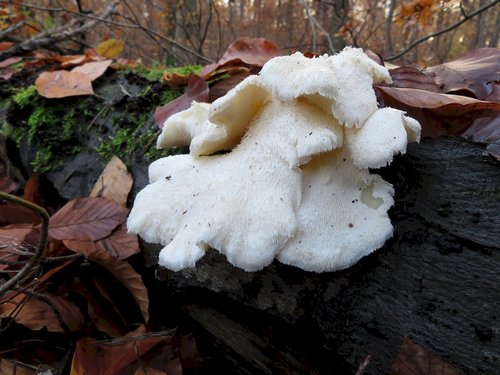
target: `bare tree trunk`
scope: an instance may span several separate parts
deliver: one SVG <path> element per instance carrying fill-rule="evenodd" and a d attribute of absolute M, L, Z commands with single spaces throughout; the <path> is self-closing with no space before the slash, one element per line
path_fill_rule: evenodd
<path fill-rule="evenodd" d="M 393 17 L 396 4 L 396 0 L 390 0 L 388 16 L 387 15 L 386 26 L 386 32 L 387 48 L 387 52 L 386 50 L 387 55 L 392 55 L 394 51 L 394 49 L 392 37 L 392 29 Z"/>

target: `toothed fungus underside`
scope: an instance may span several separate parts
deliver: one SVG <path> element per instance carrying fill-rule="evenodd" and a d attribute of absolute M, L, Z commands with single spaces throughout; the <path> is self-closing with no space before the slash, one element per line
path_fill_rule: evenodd
<path fill-rule="evenodd" d="M 247 271 L 260 270 L 276 258 L 281 262 L 310 271 L 320 272 L 344 269 L 380 247 L 392 236 L 393 229 L 387 212 L 393 203 L 393 188 L 378 175 L 369 173 L 368 168 L 377 168 L 389 164 L 396 153 L 404 153 L 408 142 L 419 141 L 420 125 L 400 111 L 390 108 L 378 109 L 372 83 L 391 81 L 388 71 L 371 60 L 360 49 L 346 48 L 340 54 L 309 59 L 298 53 L 271 59 L 257 76 L 250 76 L 222 97 L 210 104 L 194 102 L 190 108 L 172 116 L 166 122 L 158 141 L 158 147 L 172 147 L 190 144 L 190 154 L 170 156 L 153 162 L 149 168 L 150 183 L 137 196 L 128 220 L 129 231 L 140 234 L 146 241 L 165 245 L 159 256 L 159 264 L 174 271 L 193 266 L 210 247 L 225 255 L 230 263 Z"/>

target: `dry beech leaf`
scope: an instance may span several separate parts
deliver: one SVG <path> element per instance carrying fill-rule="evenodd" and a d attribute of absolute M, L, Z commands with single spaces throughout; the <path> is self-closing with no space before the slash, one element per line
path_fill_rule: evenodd
<path fill-rule="evenodd" d="M 412 117 L 418 120 L 422 127 L 422 136 L 436 137 L 442 135 L 461 135 L 477 118 L 486 117 L 497 116 L 500 111 L 500 103 L 483 101 L 464 96 L 436 93 L 424 90 L 408 88 L 395 88 L 391 87 L 375 86 L 376 90 L 383 98 L 384 105 L 405 111 Z"/>
<path fill-rule="evenodd" d="M 112 60 L 102 60 L 104 61 L 90 62 L 76 67 L 71 70 L 71 73 L 79 73 L 89 77 L 90 80 L 93 81 L 102 75 L 112 63 Z"/>
<path fill-rule="evenodd" d="M 193 101 L 202 102 L 207 102 L 209 97 L 209 88 L 205 80 L 201 77 L 195 74 L 190 74 L 188 85 L 184 94 L 162 106 L 157 107 L 154 116 L 155 122 L 161 129 L 164 123 L 167 118 L 174 114 L 190 107 Z"/>
<path fill-rule="evenodd" d="M 393 86 L 400 88 L 412 88 L 430 91 L 440 93 L 441 91 L 437 84 L 435 82 L 435 75 L 432 73 L 426 73 L 414 67 L 408 66 L 400 67 L 388 70 L 393 81 Z"/>
<path fill-rule="evenodd" d="M 149 301 L 148 292 L 141 277 L 127 261 L 114 258 L 108 255 L 104 257 L 101 253 L 97 259 L 90 257 L 90 260 L 95 261 L 105 268 L 118 280 L 127 288 L 134 298 L 139 307 L 145 322 L 149 322 Z"/>
<path fill-rule="evenodd" d="M 123 40 L 111 38 L 100 43 L 96 49 L 99 54 L 105 58 L 112 59 L 116 57 L 123 51 L 125 44 Z"/>
<path fill-rule="evenodd" d="M 100 252 L 106 253 L 118 259 L 125 259 L 132 255 L 140 252 L 140 248 L 137 235 L 133 234 L 127 232 L 126 224 L 124 222 L 114 230 L 111 235 L 103 239 L 96 241 L 89 241 L 67 240 L 63 241 L 64 245 L 74 252 L 86 255 L 87 256 L 96 254 Z"/>
<path fill-rule="evenodd" d="M 76 247 L 74 251 L 83 253 L 92 261 L 99 264 L 106 269 L 119 281 L 127 288 L 137 303 L 146 323 L 149 319 L 149 301 L 148 292 L 143 282 L 141 277 L 127 261 L 116 258 L 112 256 L 106 251 L 102 251 L 93 247 L 83 248 L 82 244 L 78 244 L 81 248 Z M 73 245 L 78 243 L 75 241 L 62 241 L 66 245 L 72 250 Z"/>
<path fill-rule="evenodd" d="M 94 241 L 102 239 L 109 236 L 120 224 L 124 223 L 128 214 L 128 209 L 112 201 L 102 198 L 90 198 L 80 198 L 70 201 L 50 218 L 49 227 L 49 235 L 53 238 L 60 240 L 73 240 Z"/>
<path fill-rule="evenodd" d="M 62 70 L 63 71 L 44 72 L 36 79 L 35 83 L 38 93 L 42 96 L 48 98 L 62 98 L 71 96 L 92 95 L 94 92 L 91 83 L 91 79 L 87 76 L 83 74 L 75 72 L 70 72 Z"/>
<path fill-rule="evenodd" d="M 222 66 L 233 60 L 241 60 L 237 62 L 249 65 L 253 65 L 261 67 L 269 60 L 274 57 L 281 55 L 281 52 L 278 46 L 272 42 L 263 38 L 238 38 L 229 46 L 221 59 L 216 63 L 208 65 L 202 70 L 201 75 L 204 76 L 216 70 Z"/>
<path fill-rule="evenodd" d="M 428 68 L 425 70 L 436 74 L 436 82 L 441 88 L 443 92 L 453 92 L 465 90 L 470 92 L 477 98 L 483 100 L 487 99 L 494 89 L 495 83 L 500 80 L 500 51 L 495 48 L 482 48 L 473 50 L 456 60 Z"/>
<path fill-rule="evenodd" d="M 144 368 L 140 367 L 142 368 L 138 368 L 134 374 L 135 375 L 169 375 L 165 372 L 157 369 L 151 368 Z"/>
<path fill-rule="evenodd" d="M 33 330 L 38 330 L 45 328 L 50 332 L 66 332 L 60 325 L 57 315 L 52 308 L 55 308 L 64 322 L 71 331 L 77 331 L 81 329 L 84 323 L 82 313 L 78 307 L 59 296 L 46 293 L 42 295 L 53 305 L 51 306 L 41 299 L 28 296 L 20 292 L 17 296 L 0 306 L 0 318 L 11 317 L 19 324 L 23 325 Z M 22 304 L 22 307 L 17 307 Z"/>
<path fill-rule="evenodd" d="M 129 365 L 137 361 L 147 352 L 160 343 L 170 338 L 170 336 L 155 336 L 147 334 L 143 324 L 137 329 L 129 333 L 123 337 L 106 342 L 97 342 L 91 338 L 84 338 L 78 341 L 73 357 L 71 367 L 71 375 L 77 375 L 92 374 L 111 375 L 118 374 Z"/>
<path fill-rule="evenodd" d="M 91 197 L 102 197 L 114 201 L 122 206 L 126 205 L 128 195 L 133 184 L 133 180 L 125 165 L 117 156 L 113 156 L 111 160 L 108 163 L 95 184 L 90 194 Z"/>
<path fill-rule="evenodd" d="M 41 199 L 39 179 L 40 174 L 38 173 L 34 173 L 36 174 L 31 175 L 25 185 L 24 190 L 23 198 L 28 201 L 33 203 L 37 205 L 41 205 Z"/>
<path fill-rule="evenodd" d="M 0 221 L 3 225 L 10 224 L 21 224 L 26 223 L 33 224 L 37 224 L 41 221 L 40 217 L 31 210 L 29 208 L 13 204 L 7 204 L 3 205 L 0 205 Z"/>
<path fill-rule="evenodd" d="M 8 49 L 14 45 L 16 43 L 10 42 L 0 42 L 0 52 L 3 51 L 7 50 Z"/>
<path fill-rule="evenodd" d="M 17 260 L 19 256 L 15 251 L 20 249 L 23 245 L 26 238 L 34 229 L 30 227 L 8 226 L 0 228 L 0 242 L 2 245 L 0 252 L 0 270 L 4 270 L 11 267 L 9 263 Z"/>
<path fill-rule="evenodd" d="M 32 365 L 28 365 L 21 362 L 7 359 L 3 358 L 0 358 L 0 374 L 5 375 L 34 375 L 39 373 Z"/>
<path fill-rule="evenodd" d="M 15 64 L 21 61 L 22 61 L 22 57 L 11 57 L 1 61 L 0 62 L 0 68 L 4 68 L 11 65 Z"/>
<path fill-rule="evenodd" d="M 433 354 L 426 349 L 414 343 L 407 337 L 405 337 L 396 361 L 393 366 L 391 374 L 396 375 L 465 375 L 464 372 L 446 362 L 439 357 Z"/>

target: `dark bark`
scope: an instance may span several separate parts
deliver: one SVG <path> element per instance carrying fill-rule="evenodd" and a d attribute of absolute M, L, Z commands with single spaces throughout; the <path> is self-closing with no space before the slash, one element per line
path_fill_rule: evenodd
<path fill-rule="evenodd" d="M 457 138 L 441 138 L 410 146 L 406 156 L 397 157 L 391 166 L 379 172 L 396 187 L 396 205 L 389 213 L 396 230 L 394 236 L 384 247 L 345 271 L 320 274 L 308 273 L 276 262 L 261 272 L 248 273 L 233 267 L 214 250 L 199 262 L 196 269 L 175 273 L 161 270 L 161 277 L 171 289 L 177 291 L 186 311 L 212 341 L 216 342 L 219 359 L 236 374 L 256 374 L 353 373 L 368 355 L 372 357 L 367 370 L 369 374 L 389 374 L 405 335 L 456 367 L 471 373 L 495 374 L 500 358 L 499 315 L 500 307 L 500 290 L 498 282 L 500 232 L 499 165 L 496 160 L 482 154 L 482 147 Z"/>

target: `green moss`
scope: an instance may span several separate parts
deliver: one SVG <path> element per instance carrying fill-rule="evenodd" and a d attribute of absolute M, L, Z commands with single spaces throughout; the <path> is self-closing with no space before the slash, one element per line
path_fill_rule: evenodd
<path fill-rule="evenodd" d="M 16 143 L 17 147 L 19 147 L 21 143 L 21 141 L 25 133 L 24 129 L 15 127 L 10 124 L 9 122 L 5 121 L 4 120 L 0 129 L 0 135 L 4 136 L 4 137 L 12 140 Z"/>
<path fill-rule="evenodd" d="M 60 166 L 82 150 L 96 150 L 103 163 L 110 159 L 112 155 L 117 155 L 128 165 L 134 155 L 143 155 L 151 161 L 170 154 L 173 150 L 156 150 L 156 140 L 160 130 L 154 125 L 153 114 L 156 107 L 177 98 L 183 90 L 172 89 L 157 83 L 153 84 L 139 74 L 127 72 L 118 72 L 111 76 L 104 77 L 100 84 L 107 85 L 117 85 L 124 80 L 130 81 L 139 88 L 138 95 L 121 97 L 115 101 L 93 96 L 56 99 L 47 99 L 38 95 L 35 86 L 30 86 L 11 94 L 7 92 L 5 111 L 5 118 L 0 120 L 0 134 L 14 140 L 19 147 L 24 139 L 36 153 L 32 162 L 34 170 L 40 172 L 49 172 Z M 192 68 L 181 68 L 178 72 L 186 72 Z M 166 68 L 162 68 L 157 77 L 161 77 Z"/>
<path fill-rule="evenodd" d="M 34 85 L 32 85 L 22 89 L 15 94 L 12 99 L 18 105 L 20 109 L 24 109 L 27 105 L 31 103 L 31 102 L 35 96 L 38 96 L 36 88 Z"/>
<path fill-rule="evenodd" d="M 162 91 L 160 95 L 160 100 L 162 104 L 165 103 L 167 103 L 175 99 L 180 96 L 180 93 L 178 91 L 170 89 L 165 89 L 167 90 Z"/>
<path fill-rule="evenodd" d="M 203 67 L 202 65 L 188 65 L 180 67 L 168 67 L 159 65 L 151 67 L 147 67 L 140 65 L 134 68 L 126 67 L 123 70 L 127 73 L 131 73 L 136 74 L 145 79 L 152 82 L 158 82 L 162 81 L 165 72 L 176 73 L 182 75 L 188 75 L 191 73 L 200 74 Z"/>

